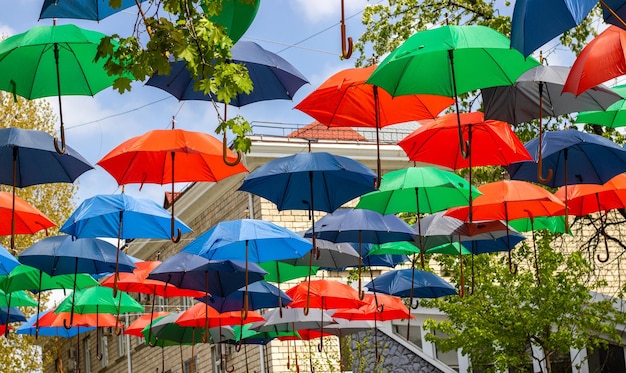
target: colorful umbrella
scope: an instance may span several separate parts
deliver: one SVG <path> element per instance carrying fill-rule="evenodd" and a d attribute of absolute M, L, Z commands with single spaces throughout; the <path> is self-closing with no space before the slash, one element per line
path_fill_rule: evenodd
<path fill-rule="evenodd" d="M 562 92 L 568 92 L 578 95 L 587 90 L 597 85 L 625 74 L 626 70 L 626 58 L 624 52 L 623 46 L 626 41 L 626 30 L 614 26 L 610 26 L 587 44 L 580 53 L 573 64 Z"/>
<path fill-rule="evenodd" d="M 531 223 L 531 219 L 529 218 L 516 219 L 509 222 L 509 225 L 515 230 L 519 232 L 528 232 L 533 230 L 537 230 L 546 229 L 554 233 L 566 233 L 565 222 L 565 216 L 553 216 L 551 217 L 537 217 L 532 219 L 532 225 Z"/>
<path fill-rule="evenodd" d="M 259 281 L 249 285 L 248 291 L 249 303 L 249 308 L 253 310 L 268 308 L 282 307 L 284 305 L 288 305 L 293 301 L 290 297 L 274 285 L 264 281 Z M 224 297 L 216 296 L 212 295 L 208 296 L 203 296 L 196 299 L 207 304 L 221 313 L 239 310 L 243 309 L 243 303 L 245 287 L 235 292 L 229 294 Z"/>
<path fill-rule="evenodd" d="M 282 317 L 278 309 L 274 309 L 269 311 L 264 314 L 265 318 L 265 322 L 250 327 L 259 332 L 272 332 L 279 333 L 295 331 L 306 329 L 319 329 L 334 322 L 332 318 L 328 313 L 320 309 L 310 309 L 309 313 L 305 314 L 303 308 L 284 308 Z"/>
<path fill-rule="evenodd" d="M 299 278 L 306 277 L 310 274 L 315 275 L 320 267 L 314 266 L 310 269 L 308 265 L 304 266 L 296 266 L 280 261 L 270 261 L 268 262 L 262 262 L 257 264 L 268 273 L 264 277 L 264 281 L 271 282 L 280 283 Z"/>
<path fill-rule="evenodd" d="M 603 0 L 599 2 L 602 4 L 603 12 L 603 16 L 605 23 L 611 24 L 622 28 L 626 28 L 626 24 L 623 19 L 626 18 L 626 2 L 623 0 Z"/>
<path fill-rule="evenodd" d="M 0 129 L 0 164 L 4 170 L 12 170 L 12 173 L 7 172 L 0 175 L 0 184 L 11 185 L 13 196 L 15 196 L 15 187 L 21 188 L 41 184 L 59 182 L 72 183 L 83 173 L 94 167 L 79 154 L 68 146 L 64 154 L 58 154 L 54 148 L 52 136 L 42 131 L 13 128 Z M 15 232 L 15 216 L 11 216 L 12 226 L 11 231 Z M 11 234 L 11 249 L 14 250 L 14 234 Z"/>
<path fill-rule="evenodd" d="M 124 330 L 123 334 L 126 334 L 143 338 L 144 336 L 142 332 L 146 326 L 150 324 L 156 320 L 171 314 L 170 312 L 156 312 L 148 314 L 147 313 L 142 315 L 129 324 Z"/>
<path fill-rule="evenodd" d="M 311 262 L 311 255 L 315 256 L 315 264 L 321 268 L 326 269 L 336 270 L 349 267 L 357 267 L 360 261 L 360 254 L 348 243 L 336 243 L 324 240 L 316 239 L 316 250 L 312 250 L 300 258 L 291 259 L 282 261 L 297 266 L 301 266 L 306 265 L 308 270 L 308 263 Z M 301 236 L 307 232 L 300 232 Z M 311 237 L 306 239 L 312 241 Z"/>
<path fill-rule="evenodd" d="M 12 255 L 2 246 L 0 246 L 0 275 L 7 275 L 16 267 L 20 265 L 20 262 Z"/>
<path fill-rule="evenodd" d="M 604 110 L 590 111 L 579 112 L 574 123 L 584 123 L 600 125 L 610 128 L 616 128 L 626 126 L 626 99 L 622 99 L 614 103 Z M 613 87 L 611 89 L 623 97 L 626 96 L 626 85 L 620 85 Z"/>
<path fill-rule="evenodd" d="M 110 5 L 109 1 L 97 0 L 44 0 L 40 13 L 39 19 L 53 19 L 62 18 L 79 19 L 99 21 L 123 10 L 139 4 L 146 0 L 121 0 L 121 7 L 114 8 Z"/>
<path fill-rule="evenodd" d="M 398 270 L 389 271 L 377 277 L 364 286 L 370 290 L 376 289 L 376 291 L 385 294 L 402 297 L 409 297 L 412 289 L 415 297 L 420 298 L 436 298 L 449 295 L 456 295 L 457 293 L 454 287 L 440 277 L 431 272 L 418 270 L 416 272 L 416 276 L 412 279 L 411 269 L 402 269 Z"/>
<path fill-rule="evenodd" d="M 0 288 L 8 293 L 20 290 L 27 290 L 38 293 L 45 290 L 62 289 L 71 289 L 74 285 L 74 274 L 67 274 L 52 276 L 36 268 L 22 264 L 15 267 L 7 276 L 0 276 Z M 87 274 L 79 274 L 76 278 L 76 288 L 81 289 L 98 285 L 98 282 L 91 276 Z"/>
<path fill-rule="evenodd" d="M 107 35 L 94 31 L 82 29 L 72 24 L 56 26 L 35 26 L 26 32 L 7 38 L 0 43 L 0 89 L 30 99 L 58 96 L 61 145 L 55 139 L 54 146 L 57 152 L 61 154 L 66 151 L 64 126 L 61 95 L 94 95 L 100 91 L 113 85 L 118 76 L 111 75 L 104 69 L 105 59 L 95 60 L 101 39 Z"/>
<path fill-rule="evenodd" d="M 174 194 L 174 184 L 180 182 L 216 182 L 238 173 L 248 171 L 241 163 L 233 166 L 226 165 L 222 160 L 222 151 L 223 144 L 216 138 L 206 133 L 189 131 L 174 128 L 174 121 L 171 130 L 152 130 L 140 136 L 134 137 L 120 144 L 101 159 L 97 163 L 116 179 L 119 185 L 148 183 L 162 185 L 172 183 L 172 194 Z M 179 242 L 182 230 L 175 227 L 174 204 L 171 208 L 170 235 L 173 242 Z M 229 149 L 226 153 L 226 158 L 233 161 L 237 158 Z"/>
<path fill-rule="evenodd" d="M 231 1 L 223 1 L 221 5 L 221 11 L 217 14 L 213 15 L 209 14 L 209 21 L 223 25 L 226 33 L 231 39 L 235 43 L 242 37 L 254 20 L 260 4 L 260 0 L 249 1 L 233 0 Z M 203 1 L 201 5 L 206 14 L 207 10 L 206 4 Z"/>
<path fill-rule="evenodd" d="M 48 217 L 19 197 L 7 192 L 0 192 L 0 220 L 6 224 L 0 225 L 0 235 L 25 234 L 33 234 L 39 231 L 56 226 Z"/>
<path fill-rule="evenodd" d="M 374 85 L 365 83 L 377 66 L 373 65 L 365 68 L 354 68 L 343 70 L 333 75 L 300 102 L 295 108 L 304 112 L 328 127 L 372 127 L 376 129 L 378 182 L 381 180 L 381 169 L 379 129 L 393 124 L 426 119 L 433 119 L 444 109 L 453 103 L 452 99 L 444 96 L 426 95 L 410 95 L 393 98 L 390 94 Z"/>
<path fill-rule="evenodd" d="M 17 334 L 37 335 L 54 337 L 71 338 L 81 333 L 87 332 L 95 329 L 94 325 L 90 327 L 79 326 L 75 326 L 69 329 L 64 328 L 62 325 L 58 326 L 47 326 L 48 322 L 55 319 L 58 315 L 51 310 L 46 310 L 38 314 L 32 316 L 18 328 L 15 332 Z M 38 331 L 37 329 L 36 324 L 40 325 Z"/>

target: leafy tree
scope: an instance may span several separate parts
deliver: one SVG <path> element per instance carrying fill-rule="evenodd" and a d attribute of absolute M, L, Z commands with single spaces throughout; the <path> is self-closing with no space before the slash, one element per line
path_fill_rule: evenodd
<path fill-rule="evenodd" d="M 156 1 L 150 0 L 138 19 L 133 35 L 125 37 L 116 34 L 103 39 L 97 57 L 106 59 L 105 67 L 112 74 L 122 76 L 116 80 L 114 87 L 121 93 L 131 89 L 131 82 L 135 80 L 143 81 L 154 74 L 168 75 L 170 71 L 169 59 L 179 59 L 185 61 L 191 75 L 197 77 L 194 88 L 207 94 L 212 93 L 218 100 L 213 102 L 216 113 L 221 122 L 215 132 L 225 134 L 228 129 L 236 135 L 233 144 L 236 149 L 245 152 L 250 148 L 250 140 L 244 136 L 252 130 L 249 123 L 239 115 L 227 120 L 219 112 L 217 102 L 229 103 L 239 93 L 250 93 L 253 88 L 246 67 L 242 64 L 230 62 L 233 43 L 222 25 L 214 23 L 209 20 L 212 16 L 219 15 L 224 1 L 239 1 L 252 4 L 254 0 L 172 0 Z M 113 7 L 121 7 L 121 0 L 108 0 Z"/>
<path fill-rule="evenodd" d="M 32 337 L 10 333 L 8 338 L 0 337 L 0 364 L 6 372 L 31 372 L 40 370 L 45 362 L 53 356 L 42 356 L 41 350 L 51 353 L 57 351 L 54 347 L 56 343 L 53 339 L 40 337 L 37 341 Z M 0 92 L 0 109 L 1 126 L 5 128 L 14 127 L 39 130 L 52 133 L 57 120 L 53 110 L 47 102 L 42 100 L 31 101 L 19 98 L 16 102 L 11 94 Z M 69 217 L 75 206 L 73 197 L 78 187 L 74 184 L 60 183 L 39 185 L 16 189 L 16 195 L 20 197 L 35 207 L 60 226 Z M 16 235 L 15 244 L 17 254 L 45 236 L 46 232 L 40 232 L 34 235 Z M 10 247 L 10 237 L 2 237 L 2 243 L 3 247 Z M 33 314 L 35 310 L 31 308 L 25 308 L 21 310 L 28 316 Z M 0 190 L 11 192 L 13 187 L 2 185 Z M 58 231 L 58 227 L 52 227 L 47 233 L 55 235 Z M 47 300 L 47 296 L 42 294 L 42 304 Z"/>

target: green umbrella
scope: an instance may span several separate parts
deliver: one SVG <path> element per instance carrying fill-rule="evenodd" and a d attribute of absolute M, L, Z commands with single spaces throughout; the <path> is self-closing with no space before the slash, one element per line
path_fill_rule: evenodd
<path fill-rule="evenodd" d="M 92 313 L 106 313 L 115 314 L 137 312 L 144 312 L 143 306 L 125 292 L 118 290 L 117 294 L 114 298 L 112 288 L 99 286 L 76 290 L 74 301 L 72 305 L 72 296 L 66 297 L 57 307 L 55 313 L 64 312 L 71 312 L 73 307 L 74 312 L 81 314 Z"/>
<path fill-rule="evenodd" d="M 260 0 L 249 1 L 233 0 L 221 1 L 222 5 L 221 12 L 217 15 L 210 16 L 209 20 L 224 26 L 226 32 L 231 39 L 235 43 L 242 37 L 252 23 L 257 13 L 260 4 Z M 206 14 L 208 10 L 206 3 L 214 2 L 216 0 L 203 0 L 202 7 Z"/>
<path fill-rule="evenodd" d="M 29 294 L 22 290 L 9 293 L 5 293 L 0 290 L 0 307 L 20 307 L 24 306 L 31 307 L 37 306 L 37 303 Z"/>
<path fill-rule="evenodd" d="M 74 274 L 51 276 L 44 272 L 36 268 L 22 264 L 13 269 L 8 275 L 0 277 L 0 289 L 8 293 L 20 290 L 28 290 L 34 292 L 57 289 L 72 289 L 75 277 Z M 87 274 L 76 274 L 76 288 L 81 289 L 98 285 L 98 283 L 94 278 Z"/>
<path fill-rule="evenodd" d="M 509 225 L 517 231 L 520 232 L 529 232 L 533 230 L 537 230 L 546 229 L 553 233 L 564 233 L 568 232 L 565 226 L 565 216 L 554 216 L 552 217 L 535 217 L 533 221 L 529 218 L 518 219 L 510 221 Z M 570 232 L 568 233 L 571 235 L 573 234 Z"/>
<path fill-rule="evenodd" d="M 62 95 L 92 95 L 112 85 L 117 76 L 110 76 L 104 68 L 105 59 L 94 62 L 100 41 L 105 35 L 101 33 L 83 29 L 71 24 L 57 26 L 36 26 L 25 32 L 8 38 L 0 43 L 0 89 L 30 99 L 58 96 L 59 104 L 61 143 L 60 147 L 55 143 L 58 152 L 63 153 L 65 149 L 65 139 L 61 100 Z"/>
<path fill-rule="evenodd" d="M 368 256 L 389 254 L 392 255 L 413 255 L 419 253 L 420 249 L 413 243 L 406 241 L 400 241 L 398 242 L 391 242 L 380 244 L 373 244 L 367 254 Z"/>
<path fill-rule="evenodd" d="M 457 115 L 459 111 L 458 95 L 483 88 L 512 85 L 520 75 L 531 68 L 538 66 L 539 62 L 532 58 L 526 58 L 516 50 L 510 47 L 510 40 L 495 30 L 485 26 L 463 26 L 449 25 L 418 32 L 389 54 L 371 75 L 367 83 L 382 87 L 393 96 L 416 94 L 433 94 L 454 97 Z M 463 155 L 469 154 L 469 143 L 463 140 L 459 116 L 459 139 Z"/>
<path fill-rule="evenodd" d="M 286 282 L 295 279 L 306 277 L 309 275 L 309 266 L 294 266 L 290 264 L 278 261 L 270 261 L 258 263 L 261 268 L 268 272 L 264 278 L 265 281 L 279 283 Z M 311 269 L 311 275 L 315 275 L 319 268 L 314 265 Z"/>
<path fill-rule="evenodd" d="M 626 99 L 622 99 L 612 104 L 605 111 L 590 111 L 580 112 L 576 118 L 575 123 L 583 123 L 600 125 L 611 128 L 626 126 Z M 626 98 L 626 85 L 619 85 L 621 86 L 612 87 L 611 89 L 621 96 Z"/>

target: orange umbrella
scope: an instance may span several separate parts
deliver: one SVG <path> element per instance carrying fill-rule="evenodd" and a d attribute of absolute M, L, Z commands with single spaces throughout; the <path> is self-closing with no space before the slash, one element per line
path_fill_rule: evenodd
<path fill-rule="evenodd" d="M 583 92 L 607 81 L 626 74 L 626 54 L 624 48 L 626 44 L 626 30 L 615 26 L 610 26 L 587 44 L 575 60 L 569 73 L 562 92 L 569 92 L 575 95 L 579 95 Z"/>
<path fill-rule="evenodd" d="M 141 316 L 135 320 L 124 330 L 124 334 L 132 335 L 137 337 L 144 338 L 144 334 L 142 332 L 143 329 L 155 319 L 161 318 L 170 314 L 170 312 L 156 312 L 149 314 L 145 314 Z"/>
<path fill-rule="evenodd" d="M 602 258 L 597 254 L 597 259 L 601 262 L 606 262 L 609 258 L 609 252 L 606 232 L 604 229 L 606 221 L 606 212 L 610 210 L 624 208 L 626 207 L 626 174 L 619 174 L 604 184 L 600 185 L 594 184 L 577 184 L 559 188 L 555 193 L 555 196 L 568 204 L 568 213 L 577 216 L 583 216 L 594 213 L 604 211 L 605 213 L 600 215 L 600 222 L 601 226 L 599 230 L 604 239 L 606 253 L 606 257 Z M 566 212 L 562 211 L 563 215 Z"/>
<path fill-rule="evenodd" d="M 410 95 L 393 97 L 386 91 L 366 82 L 378 65 L 374 65 L 370 67 L 345 69 L 333 75 L 299 103 L 295 108 L 304 112 L 328 127 L 363 127 L 376 128 L 377 142 L 378 179 L 380 183 L 381 173 L 379 141 L 379 129 L 391 125 L 411 121 L 434 119 L 440 112 L 454 103 L 454 98 L 434 95 Z"/>
<path fill-rule="evenodd" d="M 15 216 L 14 214 L 15 229 L 14 233 L 19 234 L 33 234 L 39 231 L 56 226 L 56 224 L 38 210 L 19 197 L 15 195 Z M 11 230 L 13 195 L 8 192 L 0 192 L 0 221 L 4 223 L 0 225 L 0 235 L 11 235 Z"/>
<path fill-rule="evenodd" d="M 483 194 L 476 198 L 472 205 L 468 207 L 458 207 L 449 209 L 446 215 L 466 221 L 472 217 L 477 220 L 503 220 L 507 223 L 512 220 L 524 218 L 530 218 L 532 227 L 532 219 L 541 216 L 558 216 L 563 214 L 565 204 L 547 190 L 532 183 L 516 180 L 503 180 L 482 185 L 477 189 Z M 511 268 L 511 252 L 509 248 L 509 265 Z M 538 282 L 540 277 L 536 266 Z"/>
<path fill-rule="evenodd" d="M 140 136 L 132 138 L 119 145 L 101 159 L 97 164 L 101 166 L 115 178 L 119 185 L 152 183 L 162 185 L 172 183 L 172 194 L 174 194 L 174 183 L 181 182 L 216 182 L 235 174 L 248 171 L 241 162 L 233 166 L 226 165 L 225 161 L 236 163 L 237 157 L 233 152 L 227 149 L 226 158 L 223 158 L 223 143 L 207 133 L 187 131 L 174 128 L 174 121 L 171 130 L 152 130 Z M 180 229 L 176 237 L 174 230 L 174 206 L 172 202 L 172 240 L 177 243 L 180 239 Z"/>

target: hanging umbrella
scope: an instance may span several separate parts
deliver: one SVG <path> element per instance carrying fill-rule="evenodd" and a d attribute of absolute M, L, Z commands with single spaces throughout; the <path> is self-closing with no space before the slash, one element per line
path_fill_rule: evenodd
<path fill-rule="evenodd" d="M 133 262 L 124 252 L 120 253 L 116 247 L 103 240 L 91 238 L 74 239 L 70 236 L 62 235 L 48 237 L 32 245 L 21 253 L 18 258 L 21 263 L 34 267 L 52 276 L 67 274 L 74 274 L 73 289 L 76 290 L 77 277 L 78 273 L 98 274 L 114 272 L 116 267 L 122 272 L 130 272 L 136 267 Z M 70 317 L 70 327 L 73 321 Z M 119 261 L 115 260 L 119 254 Z M 73 290 L 72 296 L 77 293 Z"/>
<path fill-rule="evenodd" d="M 58 153 L 65 153 L 66 147 L 61 95 L 94 95 L 100 91 L 113 85 L 118 76 L 109 74 L 104 68 L 105 59 L 95 60 L 101 39 L 107 35 L 97 32 L 83 29 L 71 24 L 56 26 L 35 26 L 26 32 L 7 38 L 0 43 L 0 89 L 30 99 L 58 96 L 61 144 L 54 140 L 54 147 Z"/>
<path fill-rule="evenodd" d="M 464 140 L 458 100 L 458 95 L 479 89 L 495 86 L 511 85 L 525 71 L 539 64 L 535 59 L 523 57 L 521 53 L 509 47 L 509 39 L 495 30 L 484 26 L 457 26 L 451 25 L 418 32 L 412 36 L 388 55 L 366 82 L 382 87 L 393 96 L 412 94 L 436 94 L 455 98 L 458 137 L 461 153 L 466 155 L 471 154 L 468 143 Z"/>
<path fill-rule="evenodd" d="M 312 261 L 311 255 L 314 255 L 315 264 L 321 268 L 326 269 L 336 270 L 349 267 L 357 267 L 360 261 L 360 254 L 348 243 L 336 243 L 324 240 L 316 239 L 316 250 L 312 250 L 300 258 L 291 259 L 282 261 L 297 266 L 306 266 L 308 276 L 308 263 Z M 307 232 L 303 231 L 298 233 L 302 236 Z M 312 242 L 311 237 L 306 239 Z"/>
<path fill-rule="evenodd" d="M 148 183 L 162 185 L 171 183 L 174 195 L 174 184 L 178 182 L 216 182 L 233 175 L 247 170 L 241 163 L 234 166 L 225 165 L 222 161 L 222 143 L 214 137 L 205 133 L 175 129 L 172 120 L 172 130 L 153 130 L 128 140 L 119 145 L 96 163 L 102 167 L 115 178 L 119 185 Z M 175 227 L 174 204 L 171 208 L 170 235 L 174 243 L 179 242 L 182 230 Z M 229 150 L 226 157 L 231 160 L 235 160 L 236 156 Z"/>
<path fill-rule="evenodd" d="M 153 322 L 158 319 L 171 314 L 171 312 L 156 312 L 148 314 L 147 313 L 142 315 L 129 324 L 124 330 L 123 334 L 126 334 L 143 338 L 144 336 L 142 332 L 145 327 Z"/>
<path fill-rule="evenodd" d="M 96 329 L 93 327 L 75 326 L 69 329 L 67 329 L 62 326 L 47 326 L 49 321 L 54 320 L 58 315 L 51 310 L 46 310 L 38 314 L 32 316 L 16 329 L 15 333 L 18 334 L 37 335 L 53 337 L 71 338 L 81 333 L 87 332 Z M 38 331 L 37 329 L 36 324 L 40 325 Z"/>
<path fill-rule="evenodd" d="M 16 267 L 20 265 L 20 262 L 12 255 L 2 246 L 0 244 L 0 275 L 7 275 Z"/>
<path fill-rule="evenodd" d="M 267 271 L 264 280 L 268 282 L 275 282 L 280 290 L 281 283 L 300 278 L 315 275 L 320 268 L 317 266 L 308 266 L 312 261 L 312 257 L 308 257 L 309 261 L 307 265 L 294 265 L 281 261 L 271 261 L 258 263 L 260 267 Z M 279 310 L 282 310 L 282 298 L 279 298 Z M 309 252 L 309 254 L 305 254 L 305 257 L 311 254 L 313 252 Z"/>
<path fill-rule="evenodd" d="M 531 223 L 531 219 L 529 218 L 516 219 L 509 222 L 509 225 L 515 230 L 519 232 L 528 232 L 533 230 L 537 230 L 546 229 L 553 233 L 566 233 L 565 222 L 565 216 L 552 216 L 550 217 L 537 217 L 532 219 L 532 225 Z"/>
<path fill-rule="evenodd" d="M 390 94 L 374 85 L 365 83 L 377 66 L 373 65 L 368 67 L 345 69 L 333 75 L 300 102 L 295 108 L 304 112 L 328 127 L 367 127 L 376 129 L 377 157 L 377 173 L 379 184 L 381 179 L 381 169 L 379 129 L 391 125 L 406 122 L 427 119 L 433 119 L 444 109 L 453 103 L 452 99 L 444 96 L 426 95 L 410 95 L 393 98 Z"/>
<path fill-rule="evenodd" d="M 255 311 L 250 311 L 246 318 L 242 319 L 239 312 L 220 312 L 204 303 L 197 303 L 187 310 L 180 313 L 175 323 L 182 326 L 205 328 L 219 327 L 265 321 L 265 318 Z"/>
<path fill-rule="evenodd" d="M 364 243 L 381 243 L 397 241 L 412 241 L 415 237 L 415 233 L 411 227 L 395 215 L 382 215 L 376 211 L 361 209 L 339 209 L 334 212 L 326 215 L 318 221 L 319 228 L 316 233 L 310 230 L 304 236 L 311 236 L 314 234 L 320 239 L 324 239 L 333 242 L 350 242 L 359 244 L 359 253 L 362 258 L 364 255 L 361 245 Z M 359 287 L 358 285 L 359 296 L 362 300 L 363 295 L 361 283 L 361 263 L 359 266 Z"/>
<path fill-rule="evenodd" d="M 52 276 L 36 268 L 24 264 L 20 264 L 13 269 L 10 273 L 4 276 L 0 276 L 0 289 L 8 293 L 20 290 L 28 290 L 35 293 L 48 290 L 59 289 L 69 289 L 73 288 L 74 278 L 74 274 L 67 274 Z M 81 289 L 98 285 L 98 283 L 94 278 L 87 274 L 79 274 L 76 278 L 76 288 Z"/>
<path fill-rule="evenodd" d="M 574 123 L 584 123 L 600 125 L 610 128 L 616 128 L 626 126 L 626 99 L 622 99 L 614 103 L 604 110 L 589 111 L 579 112 Z M 618 86 L 612 87 L 612 90 L 617 93 L 622 97 L 626 96 L 626 85 L 620 85 Z"/>
<path fill-rule="evenodd" d="M 15 193 L 16 186 L 20 188 L 41 184 L 59 182 L 72 183 L 83 173 L 94 167 L 79 154 L 68 146 L 64 154 L 58 154 L 53 145 L 53 139 L 51 135 L 41 131 L 16 128 L 5 128 L 0 130 L 0 165 L 5 170 L 13 170 L 0 175 L 0 184 L 12 186 L 13 201 L 17 201 Z M 11 231 L 15 232 L 15 216 L 11 216 L 12 226 Z M 11 249 L 14 250 L 14 234 L 11 234 Z"/>
<path fill-rule="evenodd" d="M 597 85 L 622 75 L 626 72 L 626 58 L 624 54 L 623 46 L 626 39 L 626 30 L 614 26 L 610 26 L 587 44 L 580 53 L 573 64 L 563 89 L 563 92 L 568 92 L 578 95 L 587 90 Z"/>
<path fill-rule="evenodd" d="M 221 10 L 218 14 L 210 15 L 209 19 L 210 21 L 224 26 L 226 33 L 235 44 L 238 41 L 248 29 L 255 18 L 260 4 L 260 0 L 248 1 L 234 0 L 232 1 L 226 1 L 221 3 Z M 201 5 L 206 14 L 207 12 L 206 3 L 202 1 Z"/>
<path fill-rule="evenodd" d="M 136 198 L 123 194 L 115 195 L 97 195 L 83 201 L 61 228 L 60 231 L 79 238 L 117 238 L 118 254 L 121 250 L 121 239 L 150 238 L 160 238 L 167 239 L 171 237 L 172 228 L 182 233 L 192 232 L 189 227 L 175 217 L 173 222 L 168 212 L 152 200 Z M 113 288 L 116 292 L 119 275 L 117 267 L 113 277 Z M 120 260 L 116 258 L 116 263 Z"/>
<path fill-rule="evenodd" d="M 395 214 L 403 212 L 414 212 L 419 222 L 422 213 L 433 213 L 457 206 L 467 205 L 472 195 L 480 196 L 480 193 L 463 178 L 453 173 L 432 167 L 413 167 L 389 172 L 385 174 L 378 191 L 361 196 L 356 208 L 363 208 L 376 211 L 382 214 Z M 422 269 L 425 267 L 423 252 L 419 251 Z M 418 251 L 410 251 L 401 254 L 414 254 Z M 418 240 L 422 233 L 418 231 Z M 472 191 L 470 196 L 470 187 Z"/>
<path fill-rule="evenodd" d="M 393 268 L 400 264 L 409 262 L 409 257 L 405 254 L 399 254 L 395 253 L 391 254 L 379 253 L 374 253 L 370 255 L 370 251 L 377 246 L 382 246 L 398 244 L 402 244 L 403 242 L 399 242 L 393 242 L 378 244 L 367 243 L 360 246 L 363 251 L 362 261 L 363 259 L 363 265 L 370 267 L 384 267 Z M 358 248 L 358 243 L 350 243 L 354 248 Z"/>
<path fill-rule="evenodd" d="M 0 192 L 0 219 L 4 224 L 0 225 L 0 235 L 4 236 L 14 234 L 33 234 L 39 231 L 56 226 L 48 217 L 19 197 L 7 192 Z"/>
<path fill-rule="evenodd" d="M 33 299 L 24 290 L 20 290 L 8 293 L 0 290 L 0 306 L 5 307 L 32 307 L 37 306 L 37 302 Z"/>
<path fill-rule="evenodd" d="M 6 325 L 10 323 L 17 322 L 23 322 L 27 320 L 24 314 L 16 307 L 0 307 L 0 325 Z"/>
<path fill-rule="evenodd" d="M 515 5 L 511 22 L 511 47 L 521 52 L 524 56 L 528 56 L 544 44 L 566 31 L 579 25 L 588 14 L 597 4 L 599 0 L 582 0 L 578 1 L 550 0 L 539 1 L 527 0 L 517 0 Z"/>
<path fill-rule="evenodd" d="M 100 21 L 109 16 L 136 5 L 146 0 L 121 0 L 121 6 L 116 8 L 112 7 L 108 1 L 98 0 L 83 0 L 79 1 L 65 0 L 44 0 L 40 13 L 39 19 L 51 19 L 64 18 Z"/>
<path fill-rule="evenodd" d="M 567 201 L 568 205 L 568 214 L 579 216 L 583 216 L 595 213 L 599 213 L 600 219 L 600 225 L 599 232 L 603 236 L 604 240 L 606 254 L 605 258 L 597 257 L 600 262 L 606 262 L 609 258 L 609 248 L 605 231 L 606 215 L 610 210 L 626 208 L 626 174 L 621 173 L 602 185 L 594 184 L 578 184 L 568 187 L 570 188 L 562 187 L 555 192 L 555 196 L 562 201 Z"/>
<path fill-rule="evenodd" d="M 398 143 L 408 155 L 410 160 L 436 164 L 456 170 L 464 168 L 469 168 L 469 185 L 472 185 L 472 167 L 481 166 L 507 165 L 513 162 L 517 162 L 531 159 L 531 156 L 507 123 L 499 121 L 485 120 L 482 113 L 478 112 L 460 114 L 456 117 L 452 114 L 444 115 L 431 123 L 417 129 Z M 462 151 L 450 139 L 458 129 L 468 140 L 471 145 L 468 153 Z M 473 197 L 472 189 L 469 189 L 469 204 L 471 208 Z"/>
<path fill-rule="evenodd" d="M 599 2 L 603 7 L 603 18 L 606 24 L 611 24 L 617 26 L 621 28 L 626 28 L 626 23 L 623 21 L 626 17 L 626 2 L 623 0 L 603 0 Z"/>
<path fill-rule="evenodd" d="M 411 282 L 411 269 L 402 269 L 398 270 L 389 271 L 377 277 L 365 286 L 368 290 L 376 289 L 377 292 L 390 295 L 402 297 L 409 297 L 412 288 L 415 297 L 420 298 L 436 298 L 449 295 L 456 295 L 457 293 L 454 287 L 440 277 L 430 272 L 426 271 L 417 270 L 415 278 Z"/>
<path fill-rule="evenodd" d="M 245 260 L 246 269 L 245 274 L 246 293 L 244 297 L 244 307 L 242 311 L 242 318 L 246 315 L 248 308 L 248 298 L 247 293 L 249 270 L 248 270 L 250 262 L 257 263 L 266 261 L 287 259 L 301 257 L 312 249 L 310 242 L 287 229 L 266 221 L 251 219 L 242 219 L 221 222 L 217 224 L 184 247 L 181 251 L 203 256 L 211 260 Z"/>
<path fill-rule="evenodd" d="M 268 308 L 282 307 L 282 305 L 287 305 L 293 302 L 291 298 L 277 287 L 265 281 L 259 281 L 249 285 L 248 291 L 249 301 L 249 308 L 253 310 Z M 196 299 L 207 304 L 221 313 L 231 311 L 242 310 L 245 288 L 242 288 L 237 291 L 222 297 L 212 295 L 208 296 L 203 296 Z"/>
<path fill-rule="evenodd" d="M 296 331 L 306 329 L 314 329 L 318 330 L 324 326 L 331 324 L 334 322 L 331 316 L 321 309 L 311 309 L 309 313 L 305 314 L 303 308 L 284 308 L 282 317 L 278 309 L 271 310 L 265 313 L 265 322 L 259 324 L 251 327 L 253 329 L 259 332 L 283 332 Z"/>
<path fill-rule="evenodd" d="M 558 131 L 547 131 L 542 138 L 543 167 L 548 169 L 548 173 L 552 170 L 554 177 L 544 184 L 553 188 L 575 184 L 603 184 L 615 176 L 626 171 L 626 149 L 601 136 L 570 129 Z M 506 167 L 512 179 L 538 182 L 538 164 L 532 161 L 514 163 Z M 532 155 L 537 154 L 539 139 L 533 139 L 524 145 Z M 568 230 L 568 205 L 566 200 L 565 207 L 565 225 Z M 605 162 L 608 158 L 611 162 Z"/>

